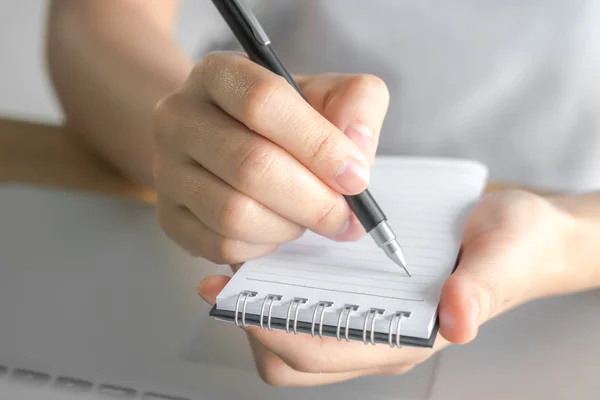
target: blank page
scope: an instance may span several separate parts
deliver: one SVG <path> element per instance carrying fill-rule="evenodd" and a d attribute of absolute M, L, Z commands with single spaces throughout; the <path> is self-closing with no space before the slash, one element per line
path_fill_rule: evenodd
<path fill-rule="evenodd" d="M 405 276 L 403 270 L 390 261 L 368 234 L 356 242 L 336 242 L 309 232 L 295 241 L 283 245 L 272 254 L 247 262 L 234 276 L 217 298 L 217 309 L 234 311 L 239 293 L 245 290 L 257 291 L 258 295 L 248 300 L 246 313 L 260 315 L 264 297 L 271 294 L 284 296 L 274 303 L 272 316 L 285 319 L 290 302 L 296 297 L 308 298 L 308 302 L 300 307 L 299 320 L 311 323 L 315 307 L 319 301 L 329 301 L 334 304 L 326 309 L 324 324 L 336 326 L 339 313 L 346 304 L 358 305 L 359 309 L 352 314 L 349 327 L 362 330 L 364 318 L 371 307 L 385 310 L 384 315 L 376 319 L 376 332 L 388 333 L 391 317 L 398 311 L 411 312 L 411 316 L 402 322 L 402 335 L 428 339 L 433 328 L 442 286 L 455 266 L 467 217 L 471 208 L 481 196 L 487 180 L 487 168 L 473 161 L 447 159 L 383 157 L 378 159 L 372 171 L 369 189 L 385 213 L 405 256 L 411 277 Z"/>

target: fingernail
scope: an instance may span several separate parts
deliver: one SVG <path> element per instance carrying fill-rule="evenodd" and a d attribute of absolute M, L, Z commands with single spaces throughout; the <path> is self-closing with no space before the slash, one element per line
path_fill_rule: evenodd
<path fill-rule="evenodd" d="M 373 146 L 373 133 L 369 127 L 364 125 L 349 125 L 344 134 L 360 149 L 365 153 L 371 153 Z"/>
<path fill-rule="evenodd" d="M 364 229 L 354 214 L 351 214 L 348 220 L 344 225 L 344 229 L 333 238 L 333 240 L 346 242 L 347 241 L 355 241 L 360 239 L 365 233 Z"/>
<path fill-rule="evenodd" d="M 353 194 L 357 193 L 365 189 L 369 182 L 369 171 L 365 163 L 360 162 L 354 158 L 347 160 L 339 167 L 335 177 L 337 183 L 347 192 Z"/>
<path fill-rule="evenodd" d="M 369 140 L 373 138 L 373 133 L 372 131 L 368 126 L 364 125 L 352 124 L 354 125 L 349 125 L 345 133 L 348 136 L 352 136 L 357 137 L 359 136 L 365 138 Z"/>
<path fill-rule="evenodd" d="M 340 236 L 346 233 L 350 227 L 350 219 L 348 218 L 345 222 L 341 229 L 340 230 L 337 236 Z"/>

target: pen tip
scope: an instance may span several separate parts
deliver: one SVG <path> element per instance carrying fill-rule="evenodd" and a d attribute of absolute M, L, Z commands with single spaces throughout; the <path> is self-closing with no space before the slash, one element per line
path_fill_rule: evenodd
<path fill-rule="evenodd" d="M 397 253 L 393 253 L 390 257 L 394 262 L 404 270 L 407 275 L 407 276 L 411 277 L 411 275 L 407 268 L 407 265 L 404 257 L 402 253 L 403 252 L 395 252 Z"/>

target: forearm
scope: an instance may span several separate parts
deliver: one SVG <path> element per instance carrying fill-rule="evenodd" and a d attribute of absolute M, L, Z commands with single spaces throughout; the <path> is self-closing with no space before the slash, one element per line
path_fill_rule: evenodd
<path fill-rule="evenodd" d="M 561 239 L 556 242 L 558 249 L 545 249 L 549 253 L 555 253 L 559 255 L 551 264 L 551 281 L 544 293 L 550 296 L 567 294 L 596 288 L 600 288 L 600 191 L 573 195 L 546 191 L 535 188 L 519 186 L 503 183 L 491 182 L 486 191 L 511 190 L 523 190 L 544 197 L 557 207 L 563 218 L 557 219 L 562 222 L 555 227 Z"/>
<path fill-rule="evenodd" d="M 177 2 L 166 0 L 159 2 L 144 2 L 125 0 L 54 0 L 51 4 L 48 26 L 47 55 L 49 73 L 65 115 L 70 130 L 135 181 L 147 186 L 152 186 L 152 162 L 154 151 L 151 130 L 151 113 L 157 101 L 164 95 L 182 84 L 191 69 L 191 63 L 171 39 L 171 32 L 174 22 Z"/>

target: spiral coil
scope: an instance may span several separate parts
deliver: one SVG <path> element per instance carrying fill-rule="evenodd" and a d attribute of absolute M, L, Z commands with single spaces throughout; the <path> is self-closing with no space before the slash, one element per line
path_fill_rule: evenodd
<path fill-rule="evenodd" d="M 270 302 L 268 313 L 268 316 L 267 327 L 270 332 L 272 330 L 271 323 L 272 316 L 272 312 L 274 301 L 279 301 L 283 298 L 282 297 L 281 295 L 277 295 L 269 294 L 264 299 L 261 307 L 260 322 L 260 328 L 264 330 L 264 309 L 267 302 L 267 301 L 271 301 Z"/>
<path fill-rule="evenodd" d="M 319 337 L 323 339 L 323 324 L 325 309 L 332 306 L 334 302 L 326 301 L 319 301 L 315 307 L 312 320 L 311 327 L 311 333 L 314 338 L 315 334 L 315 324 L 317 314 L 320 308 L 321 310 L 319 322 Z"/>
<path fill-rule="evenodd" d="M 234 321 L 237 326 L 246 327 L 249 323 L 260 326 L 260 329 L 267 329 L 271 332 L 274 328 L 284 329 L 288 333 L 298 334 L 299 313 L 301 306 L 309 302 L 308 298 L 293 297 L 287 306 L 286 320 L 284 328 L 282 320 L 273 319 L 274 303 L 283 301 L 283 296 L 278 294 L 269 294 L 264 297 L 257 320 L 257 315 L 253 314 L 250 322 L 246 322 L 246 310 L 249 299 L 257 297 L 258 293 L 254 291 L 244 290 L 239 293 L 235 308 Z M 376 323 L 378 319 L 387 320 L 389 317 L 389 325 L 387 331 L 388 346 L 401 348 L 402 322 L 412 315 L 409 311 L 399 311 L 382 318 L 386 314 L 385 309 L 371 307 L 367 310 L 362 318 L 362 340 L 364 344 L 376 344 Z M 333 336 L 331 329 L 335 327 L 335 336 L 339 342 L 343 339 L 349 342 L 352 336 L 358 338 L 357 332 L 349 326 L 353 315 L 358 316 L 359 305 L 353 304 L 344 304 L 337 313 L 337 325 L 328 326 L 327 334 Z M 311 336 L 324 338 L 324 321 L 327 308 L 334 306 L 332 301 L 318 301 L 314 307 L 310 329 Z M 378 335 L 385 335 L 385 330 Z M 378 341 L 383 342 L 383 336 Z"/>
<path fill-rule="evenodd" d="M 294 334 L 298 334 L 297 327 L 298 320 L 298 316 L 300 305 L 308 302 L 308 299 L 295 297 L 290 303 L 290 305 L 288 306 L 286 322 L 286 332 L 290 334 L 290 319 L 292 307 L 296 305 L 295 309 L 294 318 L 293 330 Z"/>
<path fill-rule="evenodd" d="M 357 311 L 359 307 L 358 305 L 346 304 L 340 311 L 338 318 L 336 333 L 337 340 L 341 342 L 340 333 L 342 320 L 344 312 L 348 311 L 346 314 L 345 327 L 345 331 L 344 336 L 347 342 L 349 341 L 349 326 L 351 314 L 353 311 Z"/>
<path fill-rule="evenodd" d="M 258 293 L 254 291 L 241 291 L 237 299 L 235 311 L 235 324 L 238 326 L 246 326 L 246 320 L 245 322 L 246 313 L 246 309 L 248 298 L 257 296 Z M 238 315 L 239 317 L 239 310 L 240 300 L 244 298 L 242 309 L 242 320 L 240 325 Z"/>
<path fill-rule="evenodd" d="M 410 317 L 411 313 L 403 311 L 398 311 L 391 317 L 389 326 L 388 335 L 388 342 L 390 347 L 393 348 L 395 346 L 399 348 L 401 347 L 400 343 L 401 333 L 401 323 L 403 317 Z M 397 316 L 397 323 L 395 332 L 396 337 L 395 344 L 394 344 L 392 338 L 393 334 L 392 330 L 393 322 Z"/>
<path fill-rule="evenodd" d="M 364 344 L 367 344 L 367 323 L 370 315 L 372 316 L 371 321 L 370 338 L 370 343 L 375 346 L 375 324 L 377 315 L 381 315 L 384 314 L 385 310 L 376 308 L 370 308 L 365 315 L 363 326 L 363 334 L 362 336 Z"/>

